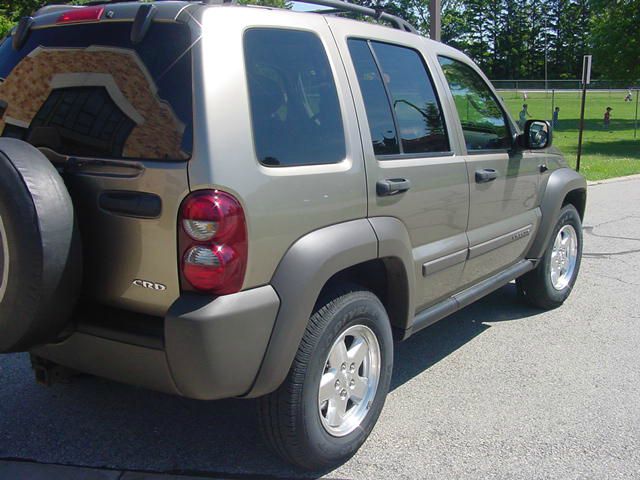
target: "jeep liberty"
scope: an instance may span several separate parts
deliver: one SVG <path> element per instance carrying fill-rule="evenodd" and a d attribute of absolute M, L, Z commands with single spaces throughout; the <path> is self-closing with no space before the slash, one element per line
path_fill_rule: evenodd
<path fill-rule="evenodd" d="M 548 122 L 529 119 L 521 130 L 482 71 L 462 52 L 420 36 L 410 24 L 389 14 L 337 0 L 316 0 L 319 12 L 182 1 L 102 3 L 47 6 L 20 22 L 0 46 L 0 352 L 29 351 L 37 380 L 50 384 L 65 372 L 78 371 L 194 399 L 258 398 L 261 428 L 270 447 L 290 463 L 309 469 L 328 469 L 349 459 L 367 439 L 380 415 L 391 381 L 394 344 L 512 281 L 524 301 L 544 309 L 561 306 L 572 290 L 580 267 L 586 183 L 553 146 Z"/>

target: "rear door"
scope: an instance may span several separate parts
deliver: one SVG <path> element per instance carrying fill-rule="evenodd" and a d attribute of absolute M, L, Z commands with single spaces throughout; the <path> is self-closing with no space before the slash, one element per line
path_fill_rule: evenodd
<path fill-rule="evenodd" d="M 57 14 L 39 17 L 24 46 L 15 51 L 10 40 L 0 46 L 0 98 L 3 106 L 0 135 L 22 139 L 40 148 L 60 168 L 73 198 L 83 242 L 86 295 L 103 303 L 148 313 L 161 315 L 179 294 L 176 253 L 176 219 L 180 202 L 188 190 L 187 164 L 192 148 L 191 53 L 192 38 L 189 26 L 158 15 L 143 40 L 135 45 L 130 41 L 135 8 L 114 6 L 107 20 L 105 9 L 92 10 L 98 17 L 88 23 L 61 24 Z M 118 8 L 127 10 L 126 18 L 119 18 Z"/>
<path fill-rule="evenodd" d="M 348 71 L 356 104 L 366 162 L 369 217 L 394 217 L 401 220 L 408 231 L 413 253 L 417 311 L 454 292 L 459 288 L 468 246 L 465 231 L 468 217 L 469 199 L 467 172 L 464 159 L 453 136 L 441 100 L 444 85 L 432 74 L 434 58 L 425 50 L 426 42 L 419 36 L 365 23 L 356 23 L 337 18 L 328 18 Z"/>
<path fill-rule="evenodd" d="M 471 63 L 455 51 L 449 50 L 444 54 L 437 57 L 450 89 L 451 99 L 455 105 L 456 125 L 465 141 L 466 159 L 470 189 L 470 206 L 468 228 L 469 254 L 465 267 L 462 282 L 465 286 L 474 283 L 511 265 L 523 257 L 537 229 L 541 215 L 538 206 L 538 186 L 540 174 L 539 158 L 514 146 L 515 127 L 485 78 Z"/>

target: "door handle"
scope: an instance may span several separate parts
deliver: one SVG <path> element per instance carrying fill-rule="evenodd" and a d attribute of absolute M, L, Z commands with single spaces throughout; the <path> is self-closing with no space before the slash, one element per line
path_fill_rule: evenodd
<path fill-rule="evenodd" d="M 496 179 L 498 175 L 497 170 L 488 168 L 487 169 L 483 169 L 475 171 L 475 179 L 476 183 L 485 183 L 490 182 Z"/>
<path fill-rule="evenodd" d="M 378 196 L 392 196 L 398 194 L 403 193 L 409 190 L 411 186 L 409 179 L 397 178 L 395 179 L 387 179 L 381 180 L 376 183 L 376 190 Z"/>

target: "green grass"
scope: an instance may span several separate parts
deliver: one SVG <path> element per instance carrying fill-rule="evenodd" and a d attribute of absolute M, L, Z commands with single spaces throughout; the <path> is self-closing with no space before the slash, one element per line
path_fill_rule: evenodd
<path fill-rule="evenodd" d="M 637 138 L 634 138 L 634 123 L 636 103 L 635 92 L 633 102 L 624 102 L 625 92 L 616 91 L 610 92 L 588 91 L 585 112 L 585 125 L 581 163 L 581 171 L 588 180 L 597 180 L 640 173 L 640 120 L 638 124 Z M 563 153 L 570 164 L 575 167 L 577 150 L 581 92 L 555 92 L 555 106 L 560 107 L 559 121 L 553 136 L 554 143 Z M 550 120 L 552 109 L 552 93 L 528 93 L 528 100 L 524 102 L 522 92 L 508 91 L 499 91 L 510 111 L 517 121 L 523 102 L 527 104 L 532 119 Z M 605 129 L 603 123 L 604 111 L 609 105 L 612 109 L 610 127 Z"/>

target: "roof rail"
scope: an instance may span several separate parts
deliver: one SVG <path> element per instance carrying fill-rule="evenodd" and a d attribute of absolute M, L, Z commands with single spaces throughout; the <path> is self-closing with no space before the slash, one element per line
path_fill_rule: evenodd
<path fill-rule="evenodd" d="M 419 34 L 415 27 L 405 20 L 397 16 L 385 12 L 380 8 L 374 8 L 366 7 L 348 2 L 343 0 L 297 0 L 303 3 L 328 7 L 332 10 L 326 11 L 319 11 L 316 13 L 331 13 L 348 12 L 355 13 L 374 18 L 374 19 L 386 21 L 392 24 L 394 28 L 411 33 Z"/>
<path fill-rule="evenodd" d="M 333 14 L 347 12 L 359 14 L 388 22 L 395 28 L 404 31 L 412 33 L 419 34 L 415 27 L 405 20 L 397 16 L 387 13 L 381 8 L 372 8 L 359 5 L 343 0 L 296 0 L 302 3 L 321 6 L 330 8 L 327 10 L 322 10 L 315 12 L 322 14 Z M 59 3 L 62 0 L 57 0 L 56 2 L 45 6 L 38 10 L 33 16 L 38 16 L 47 13 L 77 7 L 69 3 L 64 3 L 71 0 L 63 0 Z M 81 6 L 89 6 L 113 3 L 118 3 L 139 2 L 139 0 L 90 0 Z M 186 1 L 201 3 L 208 5 L 216 4 L 223 5 L 232 5 L 237 3 L 237 0 L 188 0 Z"/>

